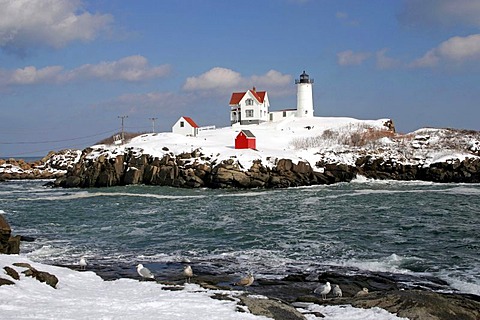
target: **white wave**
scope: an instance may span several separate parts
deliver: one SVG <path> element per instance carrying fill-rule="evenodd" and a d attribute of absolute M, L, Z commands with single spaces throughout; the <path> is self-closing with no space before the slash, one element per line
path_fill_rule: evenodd
<path fill-rule="evenodd" d="M 174 196 L 170 195 L 148 194 L 143 194 L 120 192 L 91 192 L 83 191 L 70 194 L 70 193 L 56 195 L 52 196 L 31 198 L 20 198 L 17 200 L 28 201 L 37 201 L 41 200 L 54 201 L 73 200 L 86 198 L 103 197 L 139 197 L 144 198 L 167 199 L 181 199 L 204 198 L 208 196 L 202 195 L 188 196 L 184 195 Z"/>
<path fill-rule="evenodd" d="M 66 258 L 71 256 L 71 249 L 66 246 L 53 246 L 48 244 L 34 250 L 26 254 L 27 257 L 33 260 L 40 261 L 60 261 Z"/>
<path fill-rule="evenodd" d="M 367 271 L 380 272 L 403 273 L 413 273 L 412 271 L 402 268 L 401 269 L 401 265 L 413 259 L 417 259 L 419 258 L 406 257 L 400 256 L 396 254 L 392 254 L 389 256 L 385 257 L 382 259 L 368 259 L 362 260 L 356 259 L 352 259 L 341 261 L 331 261 L 327 263 L 334 266 L 348 267 L 352 267 Z"/>
<path fill-rule="evenodd" d="M 473 283 L 462 280 L 448 276 L 443 277 L 441 275 L 440 278 L 441 278 L 449 283 L 451 287 L 463 293 L 474 294 L 480 296 L 480 283 Z"/>
<path fill-rule="evenodd" d="M 458 186 L 448 189 L 442 191 L 445 193 L 457 195 L 480 195 L 480 187 L 477 185 L 468 186 L 466 185 L 460 185 L 462 186 Z"/>

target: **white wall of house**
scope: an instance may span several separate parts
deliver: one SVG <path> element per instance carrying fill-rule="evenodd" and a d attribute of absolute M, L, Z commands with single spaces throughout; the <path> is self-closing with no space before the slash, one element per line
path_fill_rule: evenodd
<path fill-rule="evenodd" d="M 182 116 L 172 127 L 172 132 L 174 133 L 181 134 L 187 136 L 197 136 L 198 132 L 198 128 L 196 128 L 190 125 L 190 123 L 186 121 Z"/>
<path fill-rule="evenodd" d="M 297 109 L 291 109 L 289 110 L 285 110 L 273 111 L 269 112 L 269 121 L 271 122 L 275 122 L 280 121 L 287 118 L 291 117 L 295 117 Z"/>

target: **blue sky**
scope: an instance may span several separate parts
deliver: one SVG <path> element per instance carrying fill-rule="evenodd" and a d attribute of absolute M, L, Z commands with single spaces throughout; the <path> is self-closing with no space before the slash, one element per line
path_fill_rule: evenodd
<path fill-rule="evenodd" d="M 129 116 L 125 120 L 126 132 L 150 132 L 155 117 L 155 131 L 170 131 L 173 124 L 181 115 L 189 116 L 201 125 L 229 126 L 229 100 L 232 92 L 246 90 L 252 87 L 268 91 L 272 110 L 296 107 L 295 79 L 305 70 L 314 80 L 315 116 L 343 116 L 361 119 L 392 118 L 399 132 L 410 132 L 422 127 L 447 127 L 480 130 L 480 0 L 273 0 L 251 1 L 198 0 L 170 1 L 144 0 L 131 1 L 119 0 L 0 0 L 0 157 L 24 157 L 44 155 L 51 150 L 86 147 L 120 130 L 120 116 Z"/>

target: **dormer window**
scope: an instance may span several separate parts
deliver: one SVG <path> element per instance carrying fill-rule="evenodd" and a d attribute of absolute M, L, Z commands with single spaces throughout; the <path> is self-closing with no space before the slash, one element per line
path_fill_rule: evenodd
<path fill-rule="evenodd" d="M 253 99 L 249 98 L 250 99 L 246 99 L 245 102 L 246 106 L 252 106 L 254 103 Z"/>

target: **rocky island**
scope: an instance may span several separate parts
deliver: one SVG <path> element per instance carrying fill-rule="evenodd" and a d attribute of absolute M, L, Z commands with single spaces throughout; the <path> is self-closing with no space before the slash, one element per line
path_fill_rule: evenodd
<path fill-rule="evenodd" d="M 324 118 L 316 117 L 306 119 L 292 119 L 273 124 L 269 123 L 246 126 L 236 126 L 200 132 L 197 136 L 187 136 L 171 133 L 158 133 L 141 135 L 121 145 L 107 144 L 96 145 L 82 151 L 80 156 L 67 169 L 66 174 L 56 179 L 53 185 L 64 187 L 104 187 L 120 185 L 141 184 L 193 188 L 278 188 L 347 182 L 359 176 L 373 179 L 418 180 L 447 183 L 451 182 L 480 183 L 480 132 L 464 130 L 425 128 L 406 134 L 397 133 L 391 119 L 367 120 L 347 118 Z M 236 149 L 234 145 L 236 137 L 245 127 L 256 137 L 256 148 Z"/>

